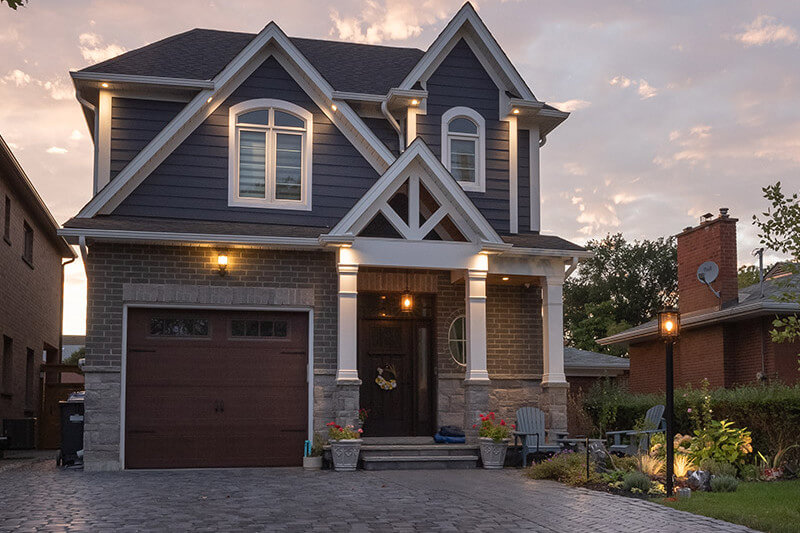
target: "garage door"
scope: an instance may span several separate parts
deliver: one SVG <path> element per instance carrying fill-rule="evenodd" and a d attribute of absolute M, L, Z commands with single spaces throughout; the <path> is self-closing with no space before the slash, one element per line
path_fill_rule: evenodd
<path fill-rule="evenodd" d="M 306 438 L 308 397 L 306 369 L 308 358 L 308 318 L 306 313 L 131 309 L 129 313 L 126 378 L 125 462 L 127 468 L 156 468 L 290 466 L 302 464 L 303 443 Z"/>

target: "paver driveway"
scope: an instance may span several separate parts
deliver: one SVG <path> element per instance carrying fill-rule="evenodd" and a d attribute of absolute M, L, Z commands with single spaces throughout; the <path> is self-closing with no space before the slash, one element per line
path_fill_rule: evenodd
<path fill-rule="evenodd" d="M 125 532 L 146 530 L 203 531 L 554 531 L 566 532 L 593 531 L 678 531 L 685 532 L 750 531 L 743 527 L 685 513 L 650 503 L 561 485 L 554 482 L 527 480 L 519 470 L 407 471 L 338 473 L 328 471 L 308 472 L 298 469 L 209 470 L 89 473 L 76 470 L 60 471 L 50 463 L 42 463 L 0 473 L 0 529 L 7 531 L 76 530 Z"/>

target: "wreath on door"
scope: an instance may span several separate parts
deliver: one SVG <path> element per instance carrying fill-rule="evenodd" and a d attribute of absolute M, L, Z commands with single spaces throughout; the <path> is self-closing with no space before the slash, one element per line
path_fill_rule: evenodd
<path fill-rule="evenodd" d="M 384 367 L 377 367 L 377 377 L 375 378 L 375 382 L 382 390 L 389 391 L 397 388 L 396 373 L 395 366 L 389 364 Z"/>

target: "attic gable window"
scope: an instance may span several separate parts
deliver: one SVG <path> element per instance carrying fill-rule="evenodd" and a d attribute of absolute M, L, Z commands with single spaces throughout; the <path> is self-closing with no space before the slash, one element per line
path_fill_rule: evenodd
<path fill-rule="evenodd" d="M 442 116 L 442 162 L 465 191 L 485 192 L 485 120 L 477 111 L 466 107 L 456 107 L 448 110 Z"/>
<path fill-rule="evenodd" d="M 303 108 L 289 102 L 272 99 L 254 99 L 232 106 L 229 113 L 229 206 L 311 210 L 311 169 L 313 138 L 313 115 Z"/>

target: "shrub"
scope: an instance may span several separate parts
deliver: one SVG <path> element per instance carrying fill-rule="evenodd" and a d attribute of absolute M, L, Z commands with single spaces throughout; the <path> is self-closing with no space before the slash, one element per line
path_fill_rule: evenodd
<path fill-rule="evenodd" d="M 650 477 L 641 472 L 634 471 L 626 474 L 623 479 L 623 489 L 627 491 L 632 491 L 633 489 L 637 489 L 642 492 L 646 493 L 651 488 L 651 482 Z"/>
<path fill-rule="evenodd" d="M 673 471 L 675 476 L 679 478 L 684 478 L 689 474 L 687 473 L 695 467 L 688 455 L 682 454 L 675 454 L 674 458 L 673 467 Z"/>
<path fill-rule="evenodd" d="M 724 476 L 724 475 L 736 477 L 737 473 L 737 468 L 733 465 L 729 463 L 721 462 L 708 458 L 699 462 L 699 469 L 707 472 L 714 476 Z"/>
<path fill-rule="evenodd" d="M 742 480 L 750 482 L 757 481 L 761 479 L 761 469 L 757 466 L 753 464 L 744 464 L 740 469 L 740 475 Z"/>
<path fill-rule="evenodd" d="M 586 459 L 585 455 L 567 451 L 555 455 L 538 463 L 533 464 L 528 471 L 528 475 L 534 479 L 549 479 L 572 485 L 580 485 L 588 482 L 601 481 L 602 477 L 590 470 L 590 477 L 587 481 L 586 474 Z"/>
<path fill-rule="evenodd" d="M 612 463 L 615 469 L 620 470 L 626 472 L 638 470 L 638 458 L 634 456 L 612 457 Z"/>
<path fill-rule="evenodd" d="M 735 477 L 728 475 L 713 476 L 710 482 L 712 492 L 734 492 L 738 487 L 738 481 Z"/>
<path fill-rule="evenodd" d="M 711 421 L 707 427 L 695 431 L 695 436 L 689 448 L 689 454 L 695 462 L 701 462 L 705 459 L 711 458 L 718 462 L 736 464 L 742 462 L 746 454 L 751 453 L 752 449 L 750 432 L 745 429 L 735 428 L 731 422 L 723 421 Z"/>

